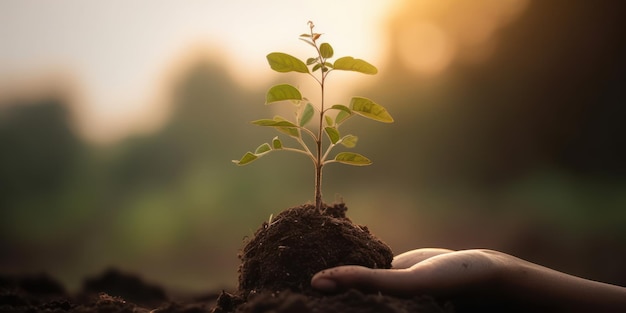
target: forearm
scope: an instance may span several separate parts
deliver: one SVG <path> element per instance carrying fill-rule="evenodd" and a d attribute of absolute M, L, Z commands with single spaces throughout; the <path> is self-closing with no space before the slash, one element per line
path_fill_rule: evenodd
<path fill-rule="evenodd" d="M 548 268 L 520 260 L 520 262 L 509 264 L 503 277 L 505 288 L 509 290 L 512 297 L 530 306 L 553 311 L 576 312 L 626 312 L 626 288 L 585 279 L 553 270 Z"/>

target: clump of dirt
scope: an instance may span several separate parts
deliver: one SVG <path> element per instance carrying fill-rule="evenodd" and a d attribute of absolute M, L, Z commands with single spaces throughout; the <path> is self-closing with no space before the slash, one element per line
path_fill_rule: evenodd
<path fill-rule="evenodd" d="M 319 271 L 332 267 L 344 265 L 358 265 L 373 268 L 390 269 L 393 258 L 392 250 L 383 242 L 372 234 L 367 227 L 355 224 L 346 216 L 347 208 L 343 202 L 330 206 L 325 204 L 319 212 L 314 205 L 309 204 L 287 209 L 268 222 L 264 222 L 244 247 L 240 255 L 239 284 L 237 293 L 233 294 L 223 292 L 218 298 L 212 313 L 242 313 L 255 312 L 298 313 L 335 312 L 347 313 L 414 312 L 454 312 L 454 307 L 449 303 L 443 304 L 428 296 L 418 296 L 410 298 L 399 298 L 378 293 L 371 294 L 352 289 L 338 294 L 326 294 L 313 290 L 310 284 L 312 276 Z"/>
<path fill-rule="evenodd" d="M 270 221 L 263 223 L 254 236 L 245 246 L 240 256 L 241 262 L 239 273 L 239 293 L 246 297 L 251 293 L 256 293 L 265 291 L 272 292 L 287 290 L 302 292 L 311 291 L 310 280 L 314 274 L 324 269 L 342 265 L 358 265 L 374 268 L 390 269 L 393 256 L 392 251 L 386 244 L 369 232 L 367 227 L 355 224 L 346 216 L 347 207 L 342 202 L 331 206 L 324 205 L 321 211 L 311 204 L 290 208 L 282 212 Z"/>

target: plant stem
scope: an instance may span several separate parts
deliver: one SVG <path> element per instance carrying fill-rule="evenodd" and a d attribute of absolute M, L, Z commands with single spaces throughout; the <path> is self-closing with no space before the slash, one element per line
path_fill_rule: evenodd
<path fill-rule="evenodd" d="M 318 136 L 315 140 L 317 151 L 315 165 L 315 206 L 318 212 L 322 210 L 322 192 L 321 188 L 322 180 L 322 170 L 324 165 L 324 161 L 322 156 L 323 152 L 322 150 L 323 146 L 322 142 L 323 136 L 323 120 L 325 108 L 324 109 L 325 83 L 325 79 L 328 72 L 324 70 L 325 68 L 325 60 L 316 41 L 316 34 L 313 32 L 314 24 L 310 21 L 311 38 L 314 46 L 317 51 L 318 57 L 321 67 L 321 77 L 318 81 L 321 91 L 321 100 L 319 118 Z"/>
<path fill-rule="evenodd" d="M 319 117 L 319 128 L 318 137 L 316 141 L 317 147 L 317 161 L 315 162 L 316 168 L 315 191 L 315 197 L 316 207 L 319 212 L 322 208 L 322 194 L 321 189 L 322 175 L 322 171 L 324 163 L 322 157 L 322 140 L 323 136 L 322 132 L 324 105 L 324 82 L 325 76 L 322 72 L 321 87 L 321 107 Z"/>

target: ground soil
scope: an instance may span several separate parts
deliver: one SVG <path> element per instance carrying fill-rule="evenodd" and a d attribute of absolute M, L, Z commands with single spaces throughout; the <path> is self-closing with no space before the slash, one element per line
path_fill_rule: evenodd
<path fill-rule="evenodd" d="M 410 298 L 400 298 L 375 292 L 369 293 L 353 290 L 331 295 L 323 294 L 311 289 L 310 280 L 313 274 L 320 270 L 338 265 L 353 264 L 376 268 L 390 268 L 393 255 L 391 249 L 368 231 L 367 227 L 354 224 L 346 216 L 346 207 L 343 203 L 324 207 L 321 212 L 311 205 L 305 205 L 285 210 L 261 226 L 245 245 L 240 256 L 239 287 L 233 291 L 208 292 L 203 296 L 172 299 L 167 295 L 163 287 L 148 284 L 134 275 L 110 269 L 98 276 L 85 279 L 81 293 L 69 295 L 61 284 L 45 274 L 30 276 L 0 276 L 0 312 L 213 312 L 217 313 L 234 312 L 244 313 L 249 312 L 301 313 L 314 312 L 377 312 L 455 312 L 453 302 L 432 299 L 427 295 Z"/>
<path fill-rule="evenodd" d="M 324 206 L 320 212 L 312 205 L 305 205 L 288 209 L 282 212 L 270 221 L 263 224 L 245 246 L 240 256 L 239 292 L 243 295 L 265 291 L 274 292 L 286 290 L 302 292 L 311 290 L 310 283 L 311 277 L 321 270 L 340 265 L 360 265 L 372 268 L 390 268 L 393 257 L 391 249 L 383 242 L 372 235 L 366 227 L 354 224 L 346 216 L 347 207 L 341 203 L 330 206 Z"/>

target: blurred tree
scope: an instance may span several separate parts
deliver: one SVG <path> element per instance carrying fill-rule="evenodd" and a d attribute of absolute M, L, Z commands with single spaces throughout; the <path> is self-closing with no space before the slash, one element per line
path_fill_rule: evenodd
<path fill-rule="evenodd" d="M 3 149 L 0 153 L 0 188 L 2 195 L 0 199 L 0 220 L 3 225 L 2 229 L 6 229 L 10 224 L 13 229 L 12 221 L 6 217 L 12 211 L 23 209 L 24 204 L 39 211 L 52 210 L 50 201 L 66 188 L 68 182 L 74 175 L 77 163 L 83 152 L 85 147 L 70 128 L 65 103 L 58 97 L 48 97 L 32 101 L 24 100 L 13 100 L 0 106 L 4 108 L 0 114 L 0 145 Z M 38 214 L 32 214 L 35 219 Z"/>
<path fill-rule="evenodd" d="M 116 192 L 132 194 L 148 187 L 173 187 L 199 167 L 211 167 L 214 172 L 231 165 L 229 161 L 237 156 L 234 138 L 240 138 L 237 130 L 241 127 L 232 127 L 235 123 L 242 124 L 241 117 L 251 111 L 257 111 L 263 98 L 257 93 L 242 93 L 240 88 L 235 85 L 222 67 L 211 61 L 200 60 L 191 64 L 184 76 L 173 86 L 171 101 L 171 116 L 168 123 L 159 131 L 148 136 L 136 137 L 127 140 L 115 148 L 118 152 L 115 160 L 111 165 L 111 186 L 115 186 Z M 206 177 L 206 179 L 220 179 L 216 177 Z"/>

